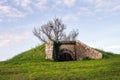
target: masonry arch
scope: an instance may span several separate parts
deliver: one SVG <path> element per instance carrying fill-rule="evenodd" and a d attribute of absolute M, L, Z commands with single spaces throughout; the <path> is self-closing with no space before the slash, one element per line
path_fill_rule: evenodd
<path fill-rule="evenodd" d="M 63 50 L 60 50 L 59 60 L 62 61 L 70 61 L 74 60 L 74 56 L 72 52 L 71 51 L 66 49 L 61 49 Z"/>

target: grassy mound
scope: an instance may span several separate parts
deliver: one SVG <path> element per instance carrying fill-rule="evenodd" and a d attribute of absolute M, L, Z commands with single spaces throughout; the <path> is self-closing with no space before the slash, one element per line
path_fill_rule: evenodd
<path fill-rule="evenodd" d="M 22 53 L 16 56 L 9 60 L 9 61 L 13 62 L 16 61 L 14 62 L 25 61 L 46 61 L 45 58 L 45 44 L 43 44 L 41 45 L 36 47 L 32 49 Z M 114 56 L 116 54 L 114 54 L 110 52 L 106 52 L 102 50 L 98 49 L 94 49 L 96 50 L 103 54 L 103 58 L 109 58 Z"/>
<path fill-rule="evenodd" d="M 110 58 L 116 55 L 117 54 L 115 54 L 111 52 L 107 52 L 99 49 L 94 49 L 96 50 L 101 53 L 102 53 L 104 60 L 106 58 Z"/>
<path fill-rule="evenodd" d="M 45 57 L 44 51 L 45 47 L 44 43 L 43 45 L 37 47 L 18 55 L 13 58 L 9 60 L 4 62 L 0 62 L 0 80 L 119 80 L 120 78 L 120 55 L 116 55 L 106 52 L 105 52 L 101 50 L 97 50 L 99 51 L 104 55 L 104 59 L 98 60 L 90 60 L 76 61 L 62 62 L 58 62 L 48 61 L 44 59 Z"/>
<path fill-rule="evenodd" d="M 24 53 L 19 54 L 6 62 L 22 62 L 35 61 L 46 61 L 45 58 L 45 44 L 43 44 L 41 45 L 36 47 L 30 50 L 23 52 Z"/>

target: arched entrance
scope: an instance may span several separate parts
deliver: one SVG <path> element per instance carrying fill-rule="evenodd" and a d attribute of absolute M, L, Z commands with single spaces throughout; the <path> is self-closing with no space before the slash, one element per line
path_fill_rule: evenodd
<path fill-rule="evenodd" d="M 60 53 L 59 60 L 62 61 L 70 61 L 74 60 L 71 54 L 73 54 L 69 51 L 63 51 Z"/>

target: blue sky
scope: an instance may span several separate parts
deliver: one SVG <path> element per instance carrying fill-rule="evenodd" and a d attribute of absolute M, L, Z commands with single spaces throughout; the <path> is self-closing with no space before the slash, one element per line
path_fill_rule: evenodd
<path fill-rule="evenodd" d="M 61 18 L 63 22 L 67 27 L 67 32 L 73 29 L 79 29 L 79 33 L 78 40 L 79 40 L 90 46 L 119 54 L 120 52 L 120 36 L 119 38 L 120 32 L 120 0 L 0 0 L 0 61 L 12 58 L 14 56 L 20 53 L 30 49 L 42 43 L 33 35 L 32 31 L 34 27 L 38 27 L 50 20 L 51 20 L 55 17 L 57 17 Z"/>

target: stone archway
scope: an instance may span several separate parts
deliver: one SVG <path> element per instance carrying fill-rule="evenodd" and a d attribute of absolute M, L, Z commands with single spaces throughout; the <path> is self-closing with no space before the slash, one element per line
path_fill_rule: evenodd
<path fill-rule="evenodd" d="M 70 61 L 74 60 L 73 56 L 71 51 L 67 50 L 61 50 L 59 57 L 59 60 L 62 61 Z"/>

